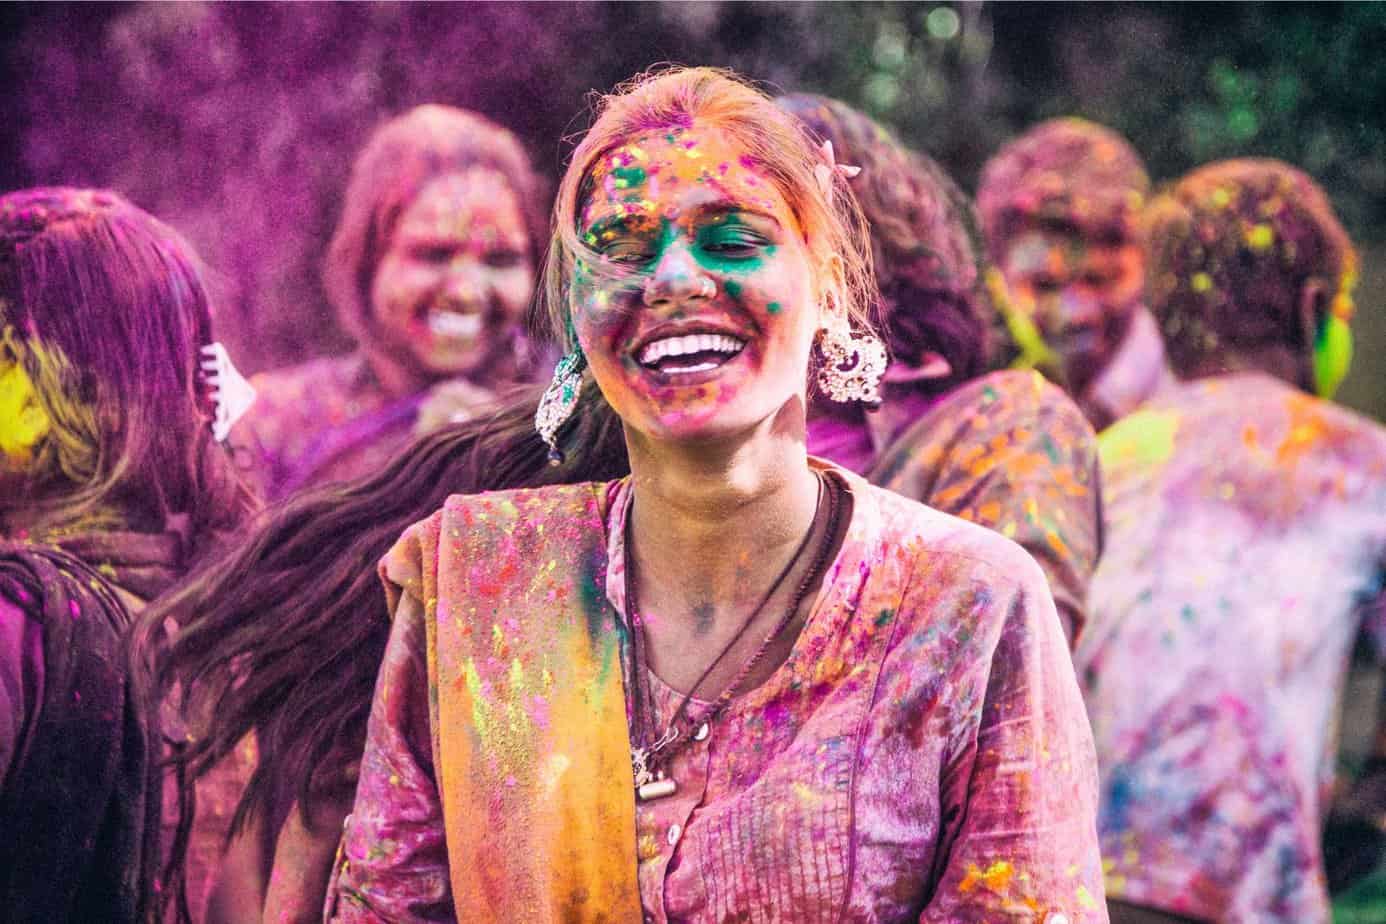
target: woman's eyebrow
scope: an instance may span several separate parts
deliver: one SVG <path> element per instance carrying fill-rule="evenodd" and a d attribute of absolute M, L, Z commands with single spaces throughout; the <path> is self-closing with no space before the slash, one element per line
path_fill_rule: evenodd
<path fill-rule="evenodd" d="M 703 219 L 721 217 L 745 217 L 758 218 L 772 223 L 777 229 L 782 227 L 780 220 L 767 209 L 738 200 L 728 199 L 719 199 L 694 206 L 688 217 L 692 219 Z"/>
<path fill-rule="evenodd" d="M 599 243 L 604 239 L 632 235 L 646 235 L 660 230 L 666 222 L 654 214 L 633 214 L 629 212 L 614 212 L 593 222 L 581 235 L 590 245 Z"/>

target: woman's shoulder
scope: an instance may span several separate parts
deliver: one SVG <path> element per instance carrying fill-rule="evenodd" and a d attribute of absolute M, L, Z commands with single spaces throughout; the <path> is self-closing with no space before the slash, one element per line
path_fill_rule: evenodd
<path fill-rule="evenodd" d="M 1086 423 L 1086 419 L 1078 406 L 1063 390 L 1046 379 L 1040 372 L 1033 370 L 999 370 L 980 376 L 953 389 L 937 406 L 941 409 L 969 408 L 975 414 L 1003 420 L 1012 417 L 1030 418 L 1047 417 Z"/>
<path fill-rule="evenodd" d="M 913 572 L 925 568 L 932 570 L 945 565 L 954 573 L 965 572 L 977 579 L 1014 585 L 1025 584 L 1044 586 L 1045 578 L 1037 563 L 1023 548 L 1001 533 L 937 509 L 886 488 L 876 486 L 858 476 L 846 472 L 863 519 L 868 543 L 884 553 L 891 549 L 909 558 Z"/>
<path fill-rule="evenodd" d="M 546 544 L 591 544 L 593 539 L 604 541 L 605 515 L 613 484 L 605 481 L 450 495 L 439 510 L 408 528 L 381 561 L 380 571 L 387 583 L 397 585 L 427 602 L 436 596 L 437 571 L 441 557 L 487 561 L 500 552 L 537 552 Z"/>
<path fill-rule="evenodd" d="M 449 495 L 438 510 L 407 528 L 401 541 L 415 535 L 426 533 L 436 536 L 443 532 L 505 533 L 513 535 L 514 530 L 545 531 L 577 518 L 581 525 L 602 525 L 613 482 L 583 482 L 577 483 Z"/>

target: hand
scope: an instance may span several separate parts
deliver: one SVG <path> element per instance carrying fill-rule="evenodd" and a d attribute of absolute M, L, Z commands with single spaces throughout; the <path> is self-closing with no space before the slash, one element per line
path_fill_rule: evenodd
<path fill-rule="evenodd" d="M 433 386 L 420 406 L 414 428 L 415 435 L 421 435 L 438 429 L 449 424 L 463 422 L 474 418 L 489 410 L 494 402 L 494 392 L 462 379 L 454 379 Z"/>

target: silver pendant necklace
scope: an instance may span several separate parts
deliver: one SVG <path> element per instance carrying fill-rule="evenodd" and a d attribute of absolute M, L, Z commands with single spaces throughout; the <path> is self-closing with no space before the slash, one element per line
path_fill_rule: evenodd
<path fill-rule="evenodd" d="M 807 594 L 821 577 L 827 564 L 827 552 L 832 548 L 837 531 L 840 506 L 834 489 L 825 485 L 826 479 L 820 473 L 818 497 L 813 520 L 798 548 L 736 634 L 706 669 L 683 699 L 666 729 L 658 738 L 647 744 L 635 744 L 647 737 L 647 729 L 652 727 L 653 699 L 648 679 L 643 673 L 649 669 L 644 650 L 643 629 L 638 615 L 635 593 L 635 570 L 628 521 L 626 539 L 626 603 L 631 616 L 631 684 L 633 694 L 630 711 L 636 725 L 632 730 L 631 762 L 637 799 L 642 803 L 675 794 L 678 787 L 674 780 L 666 776 L 665 767 L 683 738 L 680 722 L 699 687 L 739 641 L 785 580 L 805 551 L 819 524 L 826 494 L 828 513 L 828 525 L 814 562 L 806 574 L 786 612 L 718 698 L 689 727 L 698 727 L 712 722 L 730 702 L 741 685 L 796 614 Z M 667 757 L 662 754 L 667 748 L 672 751 Z"/>

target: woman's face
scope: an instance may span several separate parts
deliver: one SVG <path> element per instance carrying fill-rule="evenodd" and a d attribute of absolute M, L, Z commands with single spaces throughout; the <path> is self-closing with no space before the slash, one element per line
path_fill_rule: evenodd
<path fill-rule="evenodd" d="M 521 203 L 503 175 L 493 169 L 477 166 L 431 180 L 401 214 L 386 251 L 377 266 L 370 293 L 375 327 L 381 342 L 373 345 L 397 356 L 400 362 L 424 380 L 460 376 L 502 379 L 514 376 L 515 337 L 519 336 L 535 281 Z"/>
<path fill-rule="evenodd" d="M 657 439 L 684 440 L 719 438 L 746 431 L 795 401 L 801 418 L 812 339 L 822 320 L 812 261 L 797 220 L 768 175 L 725 131 L 696 123 L 688 129 L 657 130 L 635 138 L 610 152 L 593 168 L 591 196 L 579 204 L 579 233 L 588 247 L 600 254 L 602 266 L 576 266 L 572 292 L 572 318 L 577 337 L 603 394 L 628 427 Z M 603 272 L 607 266 L 625 273 Z"/>

